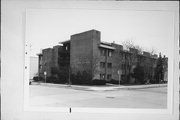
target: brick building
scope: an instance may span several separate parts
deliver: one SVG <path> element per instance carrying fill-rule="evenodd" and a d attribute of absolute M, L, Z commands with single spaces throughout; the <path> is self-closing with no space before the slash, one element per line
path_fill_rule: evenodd
<path fill-rule="evenodd" d="M 156 66 L 157 59 L 157 55 L 152 55 L 148 52 L 138 53 L 137 49 L 130 48 L 128 51 L 123 49 L 123 46 L 115 43 L 109 43 L 101 41 L 101 33 L 95 29 L 88 31 L 72 35 L 71 34 L 70 40 L 68 40 L 61 42 L 62 46 L 59 45 L 52 48 L 42 49 L 42 53 L 38 54 L 39 58 L 39 76 L 44 77 L 44 73 L 46 70 L 47 76 L 58 76 L 55 73 L 58 71 L 67 75 L 66 76 L 70 73 L 76 74 L 78 72 L 87 71 L 91 76 L 92 80 L 96 79 L 109 81 L 113 79 L 118 81 L 120 79 L 123 81 L 129 81 L 129 83 L 133 83 L 135 81 L 130 74 L 133 73 L 133 69 L 138 65 L 143 66 L 144 70 L 144 79 L 153 79 L 154 75 L 154 70 Z"/>

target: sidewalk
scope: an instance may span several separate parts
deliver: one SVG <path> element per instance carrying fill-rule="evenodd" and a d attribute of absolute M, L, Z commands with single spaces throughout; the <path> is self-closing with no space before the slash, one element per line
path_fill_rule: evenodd
<path fill-rule="evenodd" d="M 128 85 L 124 86 L 126 85 L 112 85 L 106 86 L 108 85 L 104 86 L 106 85 L 100 86 L 92 86 L 78 85 L 74 85 L 60 84 L 44 83 L 42 83 L 32 82 L 32 85 L 39 85 L 51 87 L 55 87 L 59 88 L 57 87 L 63 88 L 61 87 L 66 88 L 78 90 L 93 91 L 111 91 L 123 89 L 137 89 L 152 88 L 163 87 L 167 87 L 167 84 L 155 84 L 139 85 L 132 85 L 126 86 Z"/>

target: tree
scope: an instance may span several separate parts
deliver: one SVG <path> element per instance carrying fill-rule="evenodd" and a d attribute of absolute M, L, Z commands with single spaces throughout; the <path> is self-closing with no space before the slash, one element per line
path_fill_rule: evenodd
<path fill-rule="evenodd" d="M 138 45 L 135 45 L 133 41 L 131 40 L 126 40 L 128 41 L 123 41 L 122 44 L 125 48 L 129 50 L 131 48 L 136 49 L 138 54 L 143 52 L 143 48 Z"/>
<path fill-rule="evenodd" d="M 143 48 L 138 45 L 135 45 L 134 42 L 133 42 L 130 40 L 126 41 L 125 41 L 122 43 L 125 48 L 129 50 L 133 50 L 133 52 L 131 52 L 126 55 L 125 56 L 125 78 L 126 80 L 130 80 L 131 76 L 131 72 L 133 67 L 136 66 L 137 62 L 137 57 L 138 57 L 137 55 L 142 53 L 143 49 Z M 127 70 L 126 68 L 127 65 Z"/>
<path fill-rule="evenodd" d="M 157 54 L 156 53 L 156 49 L 152 47 L 150 50 L 148 50 L 151 55 Z"/>
<path fill-rule="evenodd" d="M 122 43 L 125 48 L 134 52 L 130 52 L 130 55 L 126 56 L 126 61 L 125 63 L 127 67 L 128 65 L 128 68 L 126 74 L 126 78 L 127 80 L 129 75 L 131 78 L 131 72 L 136 65 L 139 64 L 140 64 L 142 68 L 143 66 L 144 73 L 143 71 L 144 77 L 144 79 L 147 81 L 149 81 L 149 79 L 152 79 L 153 74 L 154 70 L 153 67 L 155 63 L 155 59 L 150 57 L 156 53 L 156 52 L 155 48 L 151 48 L 150 50 L 146 50 L 149 54 L 151 56 L 147 57 L 144 57 L 144 59 L 142 55 L 144 48 L 140 47 L 139 45 L 135 45 L 133 41 L 131 40 L 127 40 L 129 41 L 125 41 Z"/>
<path fill-rule="evenodd" d="M 53 82 L 56 83 L 69 83 L 68 79 L 69 75 L 68 77 L 70 70 L 69 72 L 69 68 L 66 66 L 60 66 L 60 68 L 56 67 L 51 67 L 51 75 L 53 75 L 49 77 L 52 79 L 54 79 Z"/>
<path fill-rule="evenodd" d="M 156 83 L 160 83 L 162 79 L 163 81 L 164 79 L 164 74 L 163 70 L 164 72 L 163 67 L 163 59 L 161 55 L 161 53 L 159 53 L 159 56 L 157 60 L 157 64 L 155 70 L 155 77 Z"/>
<path fill-rule="evenodd" d="M 138 64 L 133 71 L 132 77 L 133 76 L 135 78 L 135 82 L 138 84 L 144 84 L 145 83 L 144 78 L 144 68 Z"/>

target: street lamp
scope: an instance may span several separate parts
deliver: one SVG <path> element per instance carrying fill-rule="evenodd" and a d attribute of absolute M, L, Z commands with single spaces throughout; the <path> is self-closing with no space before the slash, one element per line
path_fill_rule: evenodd
<path fill-rule="evenodd" d="M 68 76 L 69 87 L 70 85 L 71 87 L 71 82 L 70 78 L 71 80 L 70 75 L 71 77 L 70 72 L 71 72 L 70 69 L 71 71 L 70 66 L 69 64 Z"/>
<path fill-rule="evenodd" d="M 44 74 L 45 78 L 45 84 L 46 82 L 46 78 L 47 72 L 45 70 Z"/>
<path fill-rule="evenodd" d="M 119 87 L 120 85 L 120 80 L 121 70 L 116 71 L 118 72 L 119 80 Z"/>

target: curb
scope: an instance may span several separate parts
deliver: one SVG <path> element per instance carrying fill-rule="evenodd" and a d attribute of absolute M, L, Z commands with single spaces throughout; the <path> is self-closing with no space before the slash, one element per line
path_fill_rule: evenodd
<path fill-rule="evenodd" d="M 156 84 L 144 85 L 140 85 L 124 86 L 116 86 L 118 85 L 112 86 L 86 86 L 74 85 L 58 84 L 46 83 L 42 83 L 32 82 L 32 85 L 39 85 L 51 87 L 62 88 L 62 87 L 65 88 L 73 89 L 78 90 L 93 91 L 111 91 L 123 89 L 131 90 L 134 89 L 139 89 L 152 88 L 163 87 L 167 87 L 167 84 Z"/>

